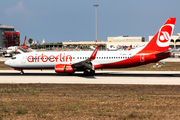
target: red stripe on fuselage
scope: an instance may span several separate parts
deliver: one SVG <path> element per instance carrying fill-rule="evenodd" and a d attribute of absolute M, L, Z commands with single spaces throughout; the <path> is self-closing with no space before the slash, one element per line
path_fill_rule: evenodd
<path fill-rule="evenodd" d="M 128 59 L 121 61 L 107 64 L 95 65 L 94 67 L 95 69 L 102 68 L 125 68 L 138 66 L 150 63 L 155 63 L 162 59 L 167 58 L 169 57 L 169 53 L 165 54 L 161 56 L 156 57 L 155 54 L 151 53 L 149 54 L 138 54 Z"/>

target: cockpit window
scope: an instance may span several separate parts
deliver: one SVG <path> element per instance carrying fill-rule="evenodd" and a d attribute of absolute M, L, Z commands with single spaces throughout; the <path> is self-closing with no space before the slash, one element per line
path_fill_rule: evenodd
<path fill-rule="evenodd" d="M 10 58 L 13 60 L 17 58 L 15 57 Z"/>

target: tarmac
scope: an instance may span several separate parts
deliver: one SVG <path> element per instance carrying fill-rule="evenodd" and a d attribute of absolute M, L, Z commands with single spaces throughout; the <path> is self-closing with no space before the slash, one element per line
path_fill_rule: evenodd
<path fill-rule="evenodd" d="M 61 84 L 125 84 L 140 85 L 138 84 L 145 85 L 180 85 L 180 71 L 96 71 L 96 74 L 93 76 L 86 76 L 79 72 L 72 75 L 70 74 L 57 74 L 52 70 L 47 70 L 43 71 L 37 70 L 24 70 L 25 74 L 21 76 L 19 71 L 9 70 L 0 70 L 0 83 L 16 84 L 17 83 L 23 84 L 34 83 L 40 83 Z"/>
<path fill-rule="evenodd" d="M 96 71 L 96 72 L 95 76 L 86 76 L 81 72 L 76 73 L 72 75 L 66 74 L 56 74 L 54 70 L 46 70 L 42 71 L 38 70 L 24 70 L 25 74 L 21 76 L 19 71 L 9 70 L 0 70 L 0 83 L 28 83 L 49 83 L 54 84 L 52 83 L 67 84 L 131 84 L 158 85 L 180 85 L 180 71 Z M 161 61 L 170 62 L 180 62 L 180 58 L 168 58 Z M 9 57 L 0 57 L 0 61 L 5 61 L 11 58 Z"/>
<path fill-rule="evenodd" d="M 6 61 L 7 60 L 12 58 L 10 57 L 0 57 L 0 61 Z"/>

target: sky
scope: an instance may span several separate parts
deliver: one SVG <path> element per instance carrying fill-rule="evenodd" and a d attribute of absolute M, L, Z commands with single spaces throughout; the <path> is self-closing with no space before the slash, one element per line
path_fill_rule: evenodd
<path fill-rule="evenodd" d="M 2 0 L 0 3 L 0 24 L 10 26 L 14 26 L 16 31 L 20 31 L 20 40 L 23 44 L 24 37 L 27 36 L 27 39 L 32 38 L 32 39 L 41 43 L 44 38 L 47 43 L 52 43 L 63 42 L 72 40 L 73 42 L 84 41 L 93 41 L 96 39 L 95 28 L 95 7 L 92 5 L 98 4 L 97 11 L 97 41 L 107 41 L 107 37 L 114 37 L 127 35 L 131 37 L 138 37 L 140 36 L 145 37 L 145 40 L 148 41 L 148 36 L 152 36 L 156 33 L 169 17 L 176 17 L 176 24 L 174 29 L 173 36 L 180 32 L 180 11 L 179 7 L 180 3 L 180 0 L 115 0 L 50 0 L 35 0 L 37 1 L 29 0 Z"/>

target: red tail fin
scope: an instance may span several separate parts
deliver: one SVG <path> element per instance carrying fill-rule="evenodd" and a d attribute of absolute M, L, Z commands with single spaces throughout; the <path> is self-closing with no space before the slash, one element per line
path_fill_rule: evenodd
<path fill-rule="evenodd" d="M 169 49 L 169 45 L 171 40 L 171 38 L 173 31 L 176 19 L 177 18 L 169 18 L 165 23 L 156 34 L 151 40 L 145 47 L 144 49 L 140 51 L 140 53 L 142 52 L 146 53 L 144 52 L 155 51 L 167 51 Z"/>
<path fill-rule="evenodd" d="M 28 36 L 25 36 L 24 42 L 22 46 L 26 46 L 26 37 Z"/>

